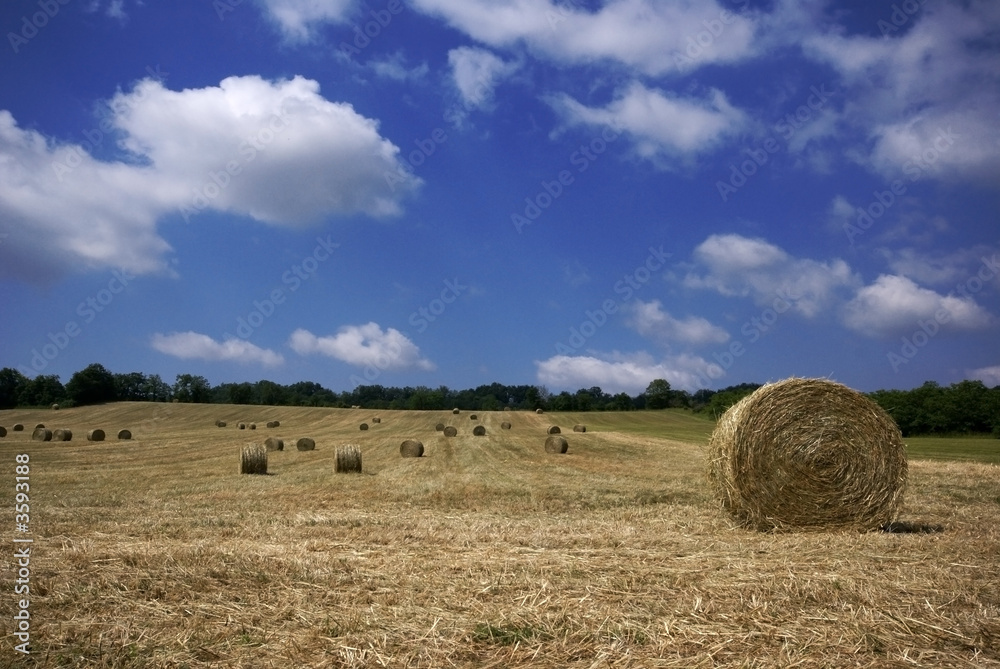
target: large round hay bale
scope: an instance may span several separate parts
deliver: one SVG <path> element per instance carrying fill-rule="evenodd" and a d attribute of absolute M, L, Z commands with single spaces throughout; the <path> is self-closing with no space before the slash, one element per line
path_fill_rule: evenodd
<path fill-rule="evenodd" d="M 905 446 L 896 423 L 876 403 L 855 390 L 829 380 L 792 378 L 763 386 L 730 408 L 721 418 L 709 441 L 709 479 L 724 509 L 743 527 L 765 530 L 788 528 L 836 528 L 875 529 L 893 520 L 901 504 L 907 478 Z"/>
<path fill-rule="evenodd" d="M 544 445 L 545 451 L 548 453 L 552 453 L 563 454 L 568 452 L 568 442 L 564 437 L 553 435 L 547 438 Z"/>
<path fill-rule="evenodd" d="M 12 426 L 12 430 L 15 431 L 23 431 L 24 429 L 24 425 L 19 423 L 17 423 Z"/>
<path fill-rule="evenodd" d="M 298 451 L 311 451 L 315 450 L 315 441 L 310 438 L 299 438 L 296 443 L 296 447 Z"/>
<path fill-rule="evenodd" d="M 542 414 L 544 413 L 543 409 L 539 408 L 537 409 L 536 410 L 536 414 Z"/>
<path fill-rule="evenodd" d="M 423 456 L 424 450 L 424 446 L 419 440 L 407 440 L 403 441 L 400 447 L 400 455 L 405 458 L 410 457 L 414 457 L 418 458 Z"/>
<path fill-rule="evenodd" d="M 587 430 L 586 426 L 581 424 L 578 424 L 573 426 L 573 431 L 576 432 L 585 433 Z"/>
<path fill-rule="evenodd" d="M 34 427 L 34 429 L 44 429 L 45 427 L 46 426 L 42 423 L 37 423 Z"/>
<path fill-rule="evenodd" d="M 54 410 L 58 411 L 60 408 L 59 404 L 55 403 L 51 405 L 51 409 Z"/>
<path fill-rule="evenodd" d="M 380 424 L 381 422 L 381 418 L 379 417 L 373 417 L 372 419 L 372 423 L 375 424 Z"/>
<path fill-rule="evenodd" d="M 553 435 L 561 433 L 561 429 L 557 426 L 552 426 L 548 427 L 547 434 Z"/>
<path fill-rule="evenodd" d="M 223 428 L 227 426 L 226 422 L 221 420 L 217 420 L 215 423 L 216 427 Z"/>
<path fill-rule="evenodd" d="M 0 438 L 8 436 L 7 435 L 7 431 L 5 427 L 0 426 Z"/>
<path fill-rule="evenodd" d="M 130 430 L 126 429 L 123 429 L 118 432 L 117 436 L 118 440 L 129 440 L 132 438 L 132 434 Z"/>
<path fill-rule="evenodd" d="M 460 409 L 458 408 L 454 408 L 452 411 L 452 413 L 456 415 L 460 414 Z"/>
<path fill-rule="evenodd" d="M 284 451 L 284 443 L 282 439 L 274 437 L 268 437 L 264 443 L 267 451 Z"/>
<path fill-rule="evenodd" d="M 477 425 L 473 430 L 473 436 L 486 436 L 486 428 L 482 425 Z"/>
<path fill-rule="evenodd" d="M 477 420 L 478 418 L 476 414 L 470 414 L 469 418 L 471 419 L 469 420 Z"/>
<path fill-rule="evenodd" d="M 270 421 L 266 423 L 266 427 L 269 428 L 276 428 L 280 426 L 280 423 L 277 421 Z"/>
<path fill-rule="evenodd" d="M 456 428 L 452 426 L 449 426 L 444 428 L 443 432 L 444 436 L 449 437 L 453 437 L 457 436 L 458 432 Z"/>
<path fill-rule="evenodd" d="M 336 450 L 335 473 L 362 473 L 362 454 L 359 446 L 351 444 L 338 446 Z"/>
<path fill-rule="evenodd" d="M 257 443 L 252 443 L 244 445 L 241 451 L 240 466 L 240 473 L 250 475 L 263 475 L 267 474 L 267 450 L 263 444 Z"/>
<path fill-rule="evenodd" d="M 52 441 L 67 442 L 72 440 L 72 431 L 68 429 L 57 429 L 52 432 Z"/>
<path fill-rule="evenodd" d="M 97 442 L 104 441 L 105 437 L 105 432 L 101 429 L 94 429 L 87 432 L 87 440 Z"/>
<path fill-rule="evenodd" d="M 35 428 L 31 436 L 32 440 L 37 441 L 43 441 L 47 442 L 52 440 L 53 435 L 51 430 L 44 428 Z"/>
<path fill-rule="evenodd" d="M 359 427 L 360 431 L 366 431 L 369 429 L 369 425 L 366 423 L 362 423 Z"/>
<path fill-rule="evenodd" d="M 250 423 L 248 427 L 249 427 L 250 430 L 256 430 L 257 428 L 256 424 L 254 423 Z"/>
<path fill-rule="evenodd" d="M 505 421 L 501 423 L 501 429 L 509 430 L 513 427 L 512 426 L 510 422 Z"/>
<path fill-rule="evenodd" d="M 242 430 L 246 429 L 246 424 L 242 422 L 239 422 L 237 428 L 238 426 L 238 429 Z"/>
<path fill-rule="evenodd" d="M 439 432 L 443 431 L 445 429 L 445 425 L 442 423 L 437 423 L 435 427 L 435 430 Z"/>

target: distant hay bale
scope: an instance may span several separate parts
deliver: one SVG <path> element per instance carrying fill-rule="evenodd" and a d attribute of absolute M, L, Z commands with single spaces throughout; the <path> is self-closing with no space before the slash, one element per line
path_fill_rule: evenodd
<path fill-rule="evenodd" d="M 281 421 L 275 420 L 273 422 L 272 420 L 273 426 L 274 427 L 280 427 L 280 422 Z"/>
<path fill-rule="evenodd" d="M 12 426 L 12 430 L 15 431 L 23 431 L 24 429 L 24 425 L 19 423 L 17 423 Z"/>
<path fill-rule="evenodd" d="M 447 426 L 449 427 L 444 428 L 443 432 L 444 436 L 449 437 L 453 437 L 457 436 L 458 432 L 456 428 L 452 426 Z"/>
<path fill-rule="evenodd" d="M 469 420 L 477 420 L 478 418 L 476 414 L 470 414 L 469 418 L 471 419 Z"/>
<path fill-rule="evenodd" d="M 420 441 L 407 439 L 409 440 L 403 441 L 400 447 L 400 453 L 401 457 L 407 458 L 411 457 L 418 458 L 423 456 L 424 450 L 424 446 Z"/>
<path fill-rule="evenodd" d="M 460 414 L 460 412 L 459 408 L 454 408 L 452 411 L 452 413 L 456 415 Z"/>
<path fill-rule="evenodd" d="M 220 428 L 224 428 L 228 425 L 225 421 L 217 420 L 215 423 L 216 426 Z"/>
<path fill-rule="evenodd" d="M 336 450 L 335 473 L 362 473 L 362 454 L 359 446 L 351 444 L 338 446 Z"/>
<path fill-rule="evenodd" d="M 314 440 L 310 438 L 299 438 L 296 443 L 296 447 L 298 451 L 311 451 L 315 450 L 316 445 Z"/>
<path fill-rule="evenodd" d="M 242 430 L 246 429 L 246 424 L 242 422 L 241 421 L 238 425 L 238 429 Z"/>
<path fill-rule="evenodd" d="M 267 450 L 263 444 L 257 443 L 250 443 L 242 447 L 240 461 L 240 473 L 247 475 L 267 475 Z"/>
<path fill-rule="evenodd" d="M 437 423 L 435 427 L 435 430 L 439 432 L 443 431 L 445 429 L 445 425 L 442 423 Z"/>
<path fill-rule="evenodd" d="M 35 428 L 32 434 L 32 440 L 37 441 L 43 441 L 47 442 L 52 440 L 53 434 L 51 430 L 44 428 Z"/>
<path fill-rule="evenodd" d="M 366 423 L 362 423 L 359 427 L 360 431 L 366 431 L 369 429 L 369 425 Z"/>
<path fill-rule="evenodd" d="M 539 409 L 536 409 L 536 414 L 543 414 L 544 412 L 541 408 L 537 408 Z"/>
<path fill-rule="evenodd" d="M 57 429 L 52 432 L 52 441 L 67 442 L 72 440 L 72 431 L 68 429 Z"/>
<path fill-rule="evenodd" d="M 94 429 L 87 432 L 87 441 L 97 442 L 104 441 L 105 437 L 105 432 L 101 429 Z"/>
<path fill-rule="evenodd" d="M 380 424 L 381 422 L 381 418 L 379 417 L 376 417 L 372 418 L 372 423 L 375 424 Z"/>
<path fill-rule="evenodd" d="M 512 426 L 510 422 L 505 421 L 501 423 L 501 429 L 510 430 Z"/>
<path fill-rule="evenodd" d="M 35 426 L 35 429 L 44 429 L 45 427 L 45 425 L 41 423 L 37 423 Z"/>
<path fill-rule="evenodd" d="M 132 434 L 130 430 L 126 429 L 123 429 L 118 432 L 117 436 L 118 440 L 129 440 L 132 438 Z"/>
<path fill-rule="evenodd" d="M 785 528 L 870 530 L 893 521 L 901 504 L 907 478 L 907 460 L 901 434 L 894 420 L 871 399 L 841 384 L 824 379 L 792 378 L 763 386 L 731 407 L 721 418 L 709 441 L 709 479 L 724 509 L 742 526 L 764 531 Z"/>
<path fill-rule="evenodd" d="M 56 411 L 60 409 L 60 405 L 55 403 L 51 405 L 51 409 Z"/>
<path fill-rule="evenodd" d="M 0 438 L 8 436 L 7 435 L 7 431 L 5 427 L 0 426 Z"/>
<path fill-rule="evenodd" d="M 586 426 L 581 424 L 578 424 L 573 426 L 573 431 L 576 432 L 585 433 L 587 430 Z"/>
<path fill-rule="evenodd" d="M 561 429 L 557 426 L 552 426 L 548 427 L 547 434 L 553 435 L 561 433 Z"/>
<path fill-rule="evenodd" d="M 477 425 L 473 430 L 473 436 L 486 436 L 486 428 L 482 425 Z"/>
<path fill-rule="evenodd" d="M 267 451 L 284 451 L 284 442 L 282 439 L 274 437 L 268 437 L 264 443 Z"/>
<path fill-rule="evenodd" d="M 545 442 L 544 446 L 546 453 L 565 454 L 568 450 L 568 441 L 563 437 L 554 435 L 548 437 Z"/>
<path fill-rule="evenodd" d="M 249 425 L 249 429 L 252 430 L 256 430 L 257 428 L 256 424 L 254 423 L 250 423 Z"/>

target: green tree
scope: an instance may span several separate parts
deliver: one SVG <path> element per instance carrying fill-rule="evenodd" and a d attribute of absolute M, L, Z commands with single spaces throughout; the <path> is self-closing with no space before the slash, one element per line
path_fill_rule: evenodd
<path fill-rule="evenodd" d="M 211 387 L 207 380 L 203 377 L 189 374 L 178 374 L 173 388 L 173 398 L 181 402 L 192 403 L 208 403 L 211 399 Z"/>
<path fill-rule="evenodd" d="M 146 377 L 144 388 L 144 393 L 147 401 L 160 402 L 169 402 L 172 398 L 172 391 L 171 386 L 163 381 L 159 374 L 153 374 Z"/>
<path fill-rule="evenodd" d="M 651 409 L 663 409 L 668 407 L 670 402 L 671 392 L 670 384 L 665 379 L 655 379 L 649 383 L 645 392 L 646 400 L 646 408 Z"/>
<path fill-rule="evenodd" d="M 70 399 L 78 406 L 90 405 L 116 401 L 117 393 L 114 375 L 102 365 L 95 363 L 75 373 L 65 387 L 66 392 Z"/>
<path fill-rule="evenodd" d="M 15 408 L 19 403 L 21 394 L 30 380 L 20 372 L 12 368 L 4 368 L 0 370 L 0 409 Z"/>
<path fill-rule="evenodd" d="M 67 398 L 65 389 L 58 375 L 39 375 L 27 382 L 22 390 L 18 404 L 22 406 L 46 406 L 56 403 L 64 402 Z"/>
<path fill-rule="evenodd" d="M 147 380 L 145 374 L 138 372 L 123 374 L 113 374 L 115 389 L 115 396 L 118 401 L 145 401 L 149 399 L 147 396 Z"/>

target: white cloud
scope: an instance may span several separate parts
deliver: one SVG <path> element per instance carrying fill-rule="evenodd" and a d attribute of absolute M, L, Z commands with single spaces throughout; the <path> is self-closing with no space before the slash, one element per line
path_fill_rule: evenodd
<path fill-rule="evenodd" d="M 372 58 L 368 64 L 378 77 L 399 81 L 418 80 L 425 78 L 430 70 L 426 62 L 412 68 L 408 68 L 405 57 L 402 52 L 398 52 L 380 59 Z"/>
<path fill-rule="evenodd" d="M 489 51 L 480 48 L 460 47 L 449 51 L 448 56 L 453 82 L 460 94 L 467 109 L 487 109 L 492 106 L 494 88 L 501 82 L 517 71 L 519 64 L 515 62 L 506 62 Z"/>
<path fill-rule="evenodd" d="M 153 336 L 151 344 L 154 349 L 162 353 L 186 360 L 193 359 L 216 361 L 237 362 L 243 364 L 259 364 L 268 367 L 280 366 L 284 361 L 281 355 L 268 349 L 262 349 L 244 340 L 231 337 L 220 343 L 203 334 L 189 331 L 171 333 L 166 335 L 158 333 Z"/>
<path fill-rule="evenodd" d="M 707 271 L 702 275 L 689 273 L 683 283 L 690 288 L 711 289 L 727 296 L 751 296 L 758 305 L 770 305 L 779 299 L 787 303 L 787 307 L 806 317 L 814 317 L 827 308 L 836 300 L 838 290 L 858 285 L 860 281 L 843 260 L 837 259 L 827 262 L 794 258 L 778 247 L 762 239 L 753 239 L 734 234 L 722 234 L 709 237 L 694 250 L 695 261 Z"/>
<path fill-rule="evenodd" d="M 1000 386 L 1000 365 L 985 367 L 967 371 L 967 378 L 981 380 L 988 387 L 992 388 Z"/>
<path fill-rule="evenodd" d="M 302 78 L 272 82 L 250 76 L 226 78 L 216 87 L 170 91 L 153 79 L 142 80 L 130 93 L 119 93 L 110 102 L 107 118 L 85 133 L 95 144 L 110 145 L 118 136 L 119 160 L 97 160 L 85 146 L 48 140 L 36 131 L 19 128 L 11 113 L 0 109 L 0 219 L 8 222 L 12 235 L 0 248 L 0 272 L 37 282 L 72 271 L 115 267 L 141 274 L 168 270 L 164 257 L 171 248 L 156 232 L 157 221 L 176 211 L 195 221 L 199 210 L 208 209 L 247 216 L 272 224 L 301 225 L 339 215 L 389 216 L 400 213 L 400 200 L 419 186 L 419 180 L 400 171 L 399 149 L 379 135 L 377 122 L 357 114 L 349 104 L 329 102 L 320 95 L 318 83 Z M 397 180 L 390 185 L 387 173 Z"/>
<path fill-rule="evenodd" d="M 948 288 L 954 288 L 981 272 L 980 279 L 986 276 L 986 282 L 992 281 L 1000 287 L 1000 277 L 993 268 L 997 266 L 997 250 L 992 247 L 981 245 L 944 253 L 940 252 L 925 252 L 913 248 L 891 249 L 882 249 L 881 253 L 894 273 L 914 280 L 924 284 L 939 285 Z"/>
<path fill-rule="evenodd" d="M 865 336 L 878 337 L 910 332 L 920 327 L 920 322 L 935 321 L 944 329 L 959 330 L 978 330 L 989 326 L 993 320 L 991 314 L 980 306 L 970 297 L 945 296 L 919 286 L 908 278 L 895 275 L 882 275 L 872 284 L 860 289 L 854 299 L 844 305 L 842 315 L 844 324 L 849 328 Z"/>
<path fill-rule="evenodd" d="M 340 327 L 336 335 L 319 337 L 304 329 L 297 329 L 290 337 L 289 346 L 300 355 L 321 354 L 361 368 L 370 365 L 383 370 L 417 369 L 431 372 L 436 368 L 433 362 L 421 356 L 418 346 L 393 327 L 383 331 L 377 323 L 370 322 L 364 325 Z"/>
<path fill-rule="evenodd" d="M 535 361 L 538 381 L 553 389 L 575 390 L 584 387 L 600 386 L 604 391 L 612 394 L 623 392 L 633 395 L 643 392 L 651 381 L 658 378 L 666 379 L 673 388 L 692 392 L 706 386 L 710 381 L 709 371 L 714 366 L 698 356 L 687 355 L 671 356 L 658 361 L 645 352 L 627 355 L 617 354 L 600 357 L 593 355 L 570 356 L 558 355 L 543 361 Z M 717 368 L 713 373 L 719 374 Z"/>
<path fill-rule="evenodd" d="M 286 40 L 290 42 L 304 42 L 314 39 L 317 25 L 332 23 L 335 24 L 346 23 L 357 5 L 357 0 L 259 0 L 270 18 L 278 25 Z"/>
<path fill-rule="evenodd" d="M 668 167 L 679 159 L 688 160 L 715 147 L 725 138 L 733 135 L 746 125 L 748 119 L 744 113 L 732 106 L 721 91 L 712 88 L 705 98 L 684 98 L 633 82 L 604 108 L 587 107 L 566 94 L 549 97 L 549 103 L 568 125 L 606 126 L 627 132 L 634 142 L 639 156 Z"/>
<path fill-rule="evenodd" d="M 700 345 L 725 343 L 731 337 L 727 331 L 711 323 L 705 318 L 692 316 L 682 319 L 675 318 L 663 309 L 659 299 L 646 302 L 639 300 L 630 308 L 631 316 L 628 324 L 642 336 L 668 346 L 677 343 Z"/>

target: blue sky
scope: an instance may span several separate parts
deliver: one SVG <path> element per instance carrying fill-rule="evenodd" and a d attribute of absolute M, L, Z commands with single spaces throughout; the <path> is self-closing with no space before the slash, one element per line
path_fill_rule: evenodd
<path fill-rule="evenodd" d="M 656 377 L 688 391 L 797 376 L 827 376 L 866 391 L 974 378 L 1000 385 L 1000 252 L 1000 4 L 993 2 L 708 2 L 501 0 L 211 0 L 170 2 L 122 0 L 16 0 L 0 9 L 0 326 L 0 365 L 63 378 L 95 361 L 116 372 L 199 373 L 211 382 L 312 380 L 338 391 L 363 383 L 461 388 L 494 382 L 639 393 Z"/>

